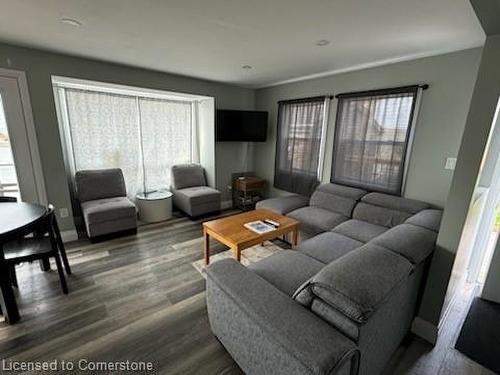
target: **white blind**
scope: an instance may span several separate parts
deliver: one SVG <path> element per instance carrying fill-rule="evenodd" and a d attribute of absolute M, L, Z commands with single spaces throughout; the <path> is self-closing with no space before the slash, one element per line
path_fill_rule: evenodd
<path fill-rule="evenodd" d="M 59 87 L 58 92 L 60 110 L 64 121 L 67 157 L 71 165 L 71 172 L 73 176 L 76 171 L 85 169 L 122 168 L 129 197 L 133 199 L 138 192 L 170 188 L 170 169 L 172 165 L 194 161 L 193 145 L 197 144 L 195 137 L 196 118 L 193 114 L 193 102 L 124 95 L 98 91 Z"/>

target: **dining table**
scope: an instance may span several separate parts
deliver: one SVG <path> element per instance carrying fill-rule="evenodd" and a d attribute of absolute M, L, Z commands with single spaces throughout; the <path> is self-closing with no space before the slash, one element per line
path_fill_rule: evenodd
<path fill-rule="evenodd" d="M 38 204 L 23 202 L 2 202 L 0 205 L 0 302 L 1 312 L 4 317 L 6 323 L 11 324 L 17 322 L 20 318 L 19 311 L 12 286 L 12 282 L 8 266 L 5 257 L 3 249 L 5 244 L 11 241 L 18 240 L 29 234 L 34 232 L 47 212 L 47 207 Z"/>

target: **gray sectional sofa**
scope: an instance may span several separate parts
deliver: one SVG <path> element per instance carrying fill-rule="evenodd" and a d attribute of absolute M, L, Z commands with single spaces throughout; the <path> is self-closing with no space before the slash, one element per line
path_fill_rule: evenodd
<path fill-rule="evenodd" d="M 426 203 L 334 184 L 324 184 L 317 187 L 309 203 L 298 195 L 261 201 L 258 205 L 298 219 L 305 238 L 295 250 L 284 250 L 247 267 L 231 259 L 216 262 L 207 268 L 207 307 L 212 330 L 242 369 L 249 374 L 353 374 L 374 375 L 379 374 L 410 328 L 417 307 L 428 258 L 434 249 L 442 213 Z"/>

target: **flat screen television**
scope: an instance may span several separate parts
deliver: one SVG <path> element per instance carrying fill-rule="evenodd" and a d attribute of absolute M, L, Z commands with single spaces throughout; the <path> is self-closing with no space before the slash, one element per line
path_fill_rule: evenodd
<path fill-rule="evenodd" d="M 250 111 L 228 110 L 217 110 L 216 115 L 216 141 L 223 142 L 265 142 L 267 134 L 267 123 L 268 113 L 264 111 Z"/>

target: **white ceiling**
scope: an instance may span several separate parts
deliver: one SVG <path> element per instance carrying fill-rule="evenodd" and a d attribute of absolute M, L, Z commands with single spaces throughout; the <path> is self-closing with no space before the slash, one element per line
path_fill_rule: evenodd
<path fill-rule="evenodd" d="M 209 0 L 88 0 L 0 0 L 0 41 L 30 46 L 71 54 L 250 87 L 260 87 L 312 75 L 319 75 L 437 54 L 479 46 L 484 43 L 484 34 L 468 0 Z M 58 22 L 61 17 L 77 18 L 83 24 L 79 28 Z M 314 44 L 321 39 L 331 40 L 329 45 L 320 48 Z M 248 64 L 254 68 L 249 70 L 241 69 Z"/>

